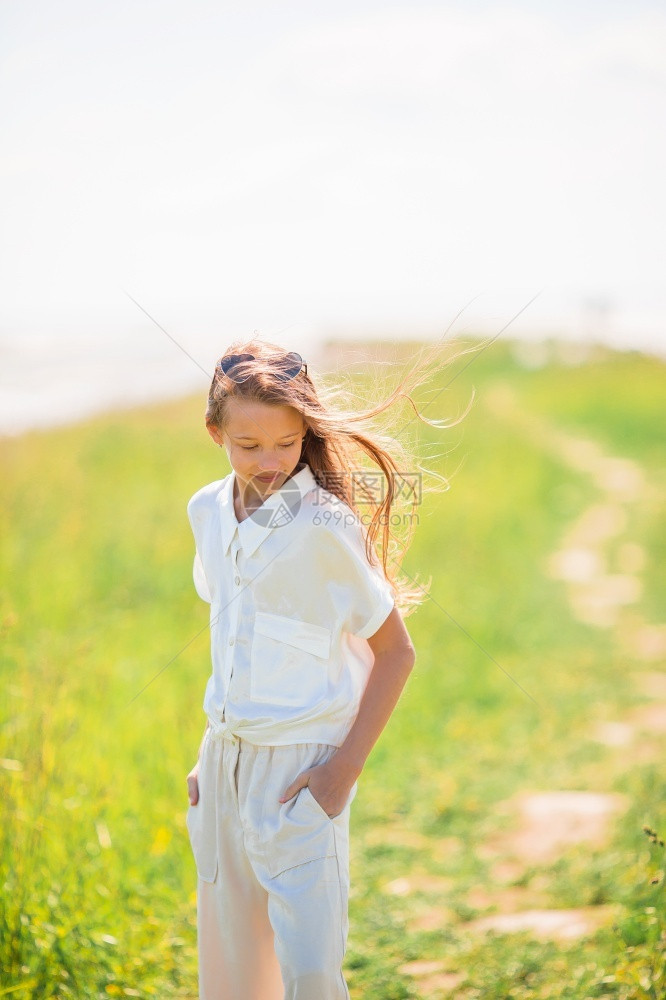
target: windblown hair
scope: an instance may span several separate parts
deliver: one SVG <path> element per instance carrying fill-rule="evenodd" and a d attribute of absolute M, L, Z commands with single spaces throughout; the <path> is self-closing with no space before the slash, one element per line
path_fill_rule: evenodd
<path fill-rule="evenodd" d="M 279 360 L 287 353 L 280 346 L 258 339 L 233 342 L 218 361 L 210 389 L 205 418 L 207 424 L 224 430 L 229 399 L 293 407 L 303 416 L 306 426 L 300 461 L 308 464 L 318 484 L 348 505 L 366 527 L 365 541 L 368 560 L 377 565 L 379 555 L 384 575 L 393 589 L 397 607 L 407 616 L 427 595 L 430 583 L 422 584 L 414 577 L 400 575 L 400 567 L 411 540 L 418 513 L 424 472 L 439 481 L 447 491 L 450 482 L 443 476 L 421 467 L 407 448 L 393 436 L 382 433 L 376 428 L 376 419 L 402 400 L 409 401 L 413 414 L 399 432 L 415 419 L 439 429 L 457 426 L 469 411 L 474 397 L 459 418 L 449 423 L 424 418 L 410 395 L 426 383 L 442 365 L 442 348 L 436 344 L 420 356 L 385 398 L 365 409 L 359 409 L 351 393 L 342 386 L 323 381 L 303 372 L 287 381 L 279 378 Z M 226 377 L 218 366 L 223 357 L 251 353 L 255 361 L 239 363 L 239 372 L 245 380 L 237 382 Z M 460 356 L 483 348 L 478 345 L 453 354 L 445 363 L 450 364 Z M 404 516 L 396 515 L 397 507 L 406 500 L 410 503 L 411 511 Z M 407 526 L 408 531 L 394 532 L 391 527 Z"/>

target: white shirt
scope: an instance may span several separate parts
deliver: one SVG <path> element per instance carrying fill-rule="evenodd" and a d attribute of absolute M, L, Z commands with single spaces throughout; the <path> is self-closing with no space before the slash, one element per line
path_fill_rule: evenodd
<path fill-rule="evenodd" d="M 342 501 L 318 485 L 308 464 L 302 467 L 246 519 L 239 523 L 233 508 L 235 472 L 198 490 L 188 503 L 188 514 L 195 539 L 194 582 L 199 596 L 210 604 L 212 673 L 206 688 L 203 707 L 214 730 L 230 732 L 255 744 L 278 745 L 313 742 L 341 745 L 355 718 L 375 658 L 366 639 L 377 631 L 394 607 L 394 594 L 380 567 L 369 563 L 365 553 L 365 532 L 357 515 Z"/>

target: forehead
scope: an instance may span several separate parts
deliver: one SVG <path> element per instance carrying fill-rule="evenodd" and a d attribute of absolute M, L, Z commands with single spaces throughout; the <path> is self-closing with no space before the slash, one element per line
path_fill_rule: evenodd
<path fill-rule="evenodd" d="M 303 419 L 297 410 L 292 407 L 284 405 L 272 405 L 254 401 L 238 401 L 232 398 L 228 401 L 224 431 L 231 437 L 250 437 L 257 440 L 268 439 L 277 439 L 290 434 L 300 434 L 303 430 Z"/>

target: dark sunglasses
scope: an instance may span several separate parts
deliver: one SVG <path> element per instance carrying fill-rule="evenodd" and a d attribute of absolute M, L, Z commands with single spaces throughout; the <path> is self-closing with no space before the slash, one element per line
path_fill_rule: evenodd
<path fill-rule="evenodd" d="M 294 378 L 303 370 L 307 376 L 307 365 L 298 353 L 290 352 L 283 356 L 267 359 L 271 365 L 275 365 L 277 369 L 275 376 L 279 381 L 288 381 Z M 237 371 L 238 367 L 252 361 L 256 360 L 252 354 L 240 354 L 225 357 L 219 362 L 217 367 L 228 377 L 238 383 L 246 381 L 252 374 L 251 370 L 244 373 Z"/>

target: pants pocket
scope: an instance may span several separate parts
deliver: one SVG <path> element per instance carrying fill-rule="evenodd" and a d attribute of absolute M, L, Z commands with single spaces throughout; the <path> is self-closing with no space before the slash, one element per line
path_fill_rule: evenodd
<path fill-rule="evenodd" d="M 319 813 L 330 821 L 335 821 L 349 808 L 356 794 L 357 788 L 357 783 L 355 782 L 351 790 L 347 801 L 341 813 L 337 814 L 336 816 L 330 817 L 328 815 L 315 797 L 308 786 L 302 789 L 302 794 L 307 793 L 306 797 L 311 801 L 312 805 Z"/>
<path fill-rule="evenodd" d="M 334 824 L 314 798 L 306 786 L 299 791 L 295 797 L 280 807 L 277 827 L 270 836 L 267 853 L 269 876 L 273 878 L 291 868 L 324 858 L 336 856 L 336 847 Z"/>
<path fill-rule="evenodd" d="M 269 877 L 274 878 L 286 870 L 328 857 L 338 857 L 342 847 L 344 855 L 348 845 L 350 805 L 356 793 L 356 783 L 341 813 L 334 817 L 329 817 L 307 786 L 303 787 L 294 798 L 280 808 L 278 827 L 273 833 L 268 844 L 267 858 Z"/>
<path fill-rule="evenodd" d="M 198 875 L 203 881 L 212 883 L 216 881 L 218 867 L 217 844 L 216 795 L 214 782 L 215 768 L 209 765 L 213 762 L 208 760 L 208 746 L 205 744 L 202 750 L 199 774 L 199 799 L 196 805 L 189 805 L 186 817 L 186 824 Z"/>

